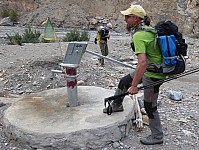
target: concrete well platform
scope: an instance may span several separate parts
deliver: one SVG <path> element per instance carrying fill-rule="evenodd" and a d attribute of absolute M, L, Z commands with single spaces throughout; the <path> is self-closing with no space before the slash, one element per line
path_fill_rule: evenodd
<path fill-rule="evenodd" d="M 80 105 L 76 107 L 67 107 L 67 87 L 44 91 L 30 96 L 23 97 L 13 104 L 5 111 L 4 120 L 4 129 L 7 135 L 7 136 L 33 148 L 48 149 L 95 149 L 100 148 L 111 142 L 118 141 L 127 135 L 132 125 L 131 119 L 134 114 L 134 103 L 129 96 L 126 96 L 124 102 L 124 107 L 125 111 L 109 115 L 102 113 L 104 106 L 104 98 L 114 95 L 114 90 L 108 90 L 103 88 L 91 86 L 78 86 L 78 97 Z"/>

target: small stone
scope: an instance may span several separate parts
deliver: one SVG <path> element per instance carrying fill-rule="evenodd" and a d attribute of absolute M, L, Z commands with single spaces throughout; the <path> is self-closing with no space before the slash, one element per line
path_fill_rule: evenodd
<path fill-rule="evenodd" d="M 125 145 L 121 142 L 119 142 L 121 146 Z"/>
<path fill-rule="evenodd" d="M 137 61 L 132 61 L 132 64 L 135 65 L 139 62 Z"/>
<path fill-rule="evenodd" d="M 23 91 L 19 91 L 19 94 L 23 94 L 25 92 Z"/>
<path fill-rule="evenodd" d="M 34 86 L 38 85 L 37 81 L 35 81 L 31 84 Z"/>
<path fill-rule="evenodd" d="M 180 118 L 179 122 L 187 123 L 188 121 L 184 118 Z"/>
<path fill-rule="evenodd" d="M 183 98 L 182 92 L 181 91 L 177 91 L 169 90 L 168 93 L 168 97 L 173 100 L 177 101 L 181 101 Z"/>
<path fill-rule="evenodd" d="M 85 82 L 82 80 L 78 81 L 77 80 L 77 85 L 81 85 Z"/>
<path fill-rule="evenodd" d="M 176 139 L 181 140 L 182 139 L 181 136 L 177 136 Z"/>
<path fill-rule="evenodd" d="M 120 147 L 120 143 L 119 142 L 115 142 L 112 144 L 113 148 L 117 148 Z"/>
<path fill-rule="evenodd" d="M 195 136 L 195 134 L 187 130 L 182 130 L 183 133 L 187 136 L 192 137 L 190 136 Z"/>
<path fill-rule="evenodd" d="M 32 93 L 32 90 L 25 90 L 25 93 L 29 94 Z"/>
<path fill-rule="evenodd" d="M 116 86 L 112 83 L 111 83 L 107 86 L 112 87 Z"/>
<path fill-rule="evenodd" d="M 19 89 L 22 85 L 23 84 L 18 84 L 15 88 L 15 89 Z"/>

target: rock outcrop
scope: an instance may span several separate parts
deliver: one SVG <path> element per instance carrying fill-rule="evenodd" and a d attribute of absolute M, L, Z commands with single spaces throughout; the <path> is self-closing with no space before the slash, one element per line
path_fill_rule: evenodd
<path fill-rule="evenodd" d="M 93 29 L 100 25 L 105 24 L 110 21 L 114 26 L 115 31 L 125 31 L 125 24 L 123 16 L 120 13 L 120 11 L 126 9 L 131 4 L 132 0 L 75 0 L 77 1 L 69 0 L 61 0 L 57 1 L 51 0 L 2 0 L 0 3 L 0 8 L 11 8 L 16 10 L 20 16 L 19 21 L 21 25 L 35 25 L 40 26 L 43 21 L 48 17 L 52 19 L 54 23 L 57 27 L 62 27 L 66 28 L 73 27 L 89 29 Z M 156 0 L 137 0 L 132 3 L 142 5 L 152 19 L 152 25 L 156 24 L 158 21 L 165 20 L 171 20 L 175 22 L 179 27 L 180 31 L 187 35 L 191 35 L 198 34 L 199 30 L 199 1 L 197 0 L 185 1 L 187 0 L 164 0 L 160 1 Z"/>

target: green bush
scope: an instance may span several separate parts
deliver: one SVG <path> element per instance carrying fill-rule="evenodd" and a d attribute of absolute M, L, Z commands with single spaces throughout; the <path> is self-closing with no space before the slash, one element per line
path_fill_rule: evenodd
<path fill-rule="evenodd" d="M 12 10 L 11 10 L 9 15 L 11 20 L 11 21 L 16 22 L 18 20 L 18 16 L 16 11 Z"/>
<path fill-rule="evenodd" d="M 1 10 L 1 14 L 0 12 L 1 17 L 6 18 L 4 17 L 9 17 L 9 10 L 8 9 L 5 9 Z"/>
<path fill-rule="evenodd" d="M 80 32 L 77 30 L 75 29 L 66 34 L 63 40 L 64 42 L 77 41 L 78 41 L 80 36 Z"/>
<path fill-rule="evenodd" d="M 1 16 L 1 17 L 5 18 L 6 17 L 10 17 L 11 21 L 15 22 L 16 21 L 18 20 L 18 16 L 16 11 L 11 9 L 12 10 L 7 9 L 3 9 L 0 14 Z"/>
<path fill-rule="evenodd" d="M 79 42 L 80 41 L 89 41 L 89 36 L 88 32 L 84 30 L 81 34 Z"/>
<path fill-rule="evenodd" d="M 40 32 L 35 30 L 34 32 L 32 31 L 30 27 L 27 29 L 25 29 L 25 33 L 22 35 L 18 34 L 20 33 L 16 33 L 13 35 L 8 35 L 7 33 L 8 40 L 8 44 L 11 45 L 22 45 L 22 43 L 37 43 L 41 42 L 39 40 L 39 38 L 41 34 Z"/>
<path fill-rule="evenodd" d="M 89 36 L 87 31 L 84 31 L 80 33 L 77 29 L 73 29 L 75 30 L 72 30 L 68 33 L 67 33 L 63 39 L 64 42 L 79 41 L 88 41 L 89 40 Z"/>
<path fill-rule="evenodd" d="M 8 44 L 11 45 L 22 45 L 22 41 L 21 43 L 22 38 L 20 34 L 18 33 L 14 33 L 16 34 L 12 36 L 7 34 L 8 40 Z"/>
<path fill-rule="evenodd" d="M 25 32 L 22 36 L 22 43 L 39 43 L 39 41 L 40 43 L 39 38 L 41 34 L 40 32 L 35 30 L 34 32 L 32 31 L 30 27 L 27 29 L 25 29 Z"/>

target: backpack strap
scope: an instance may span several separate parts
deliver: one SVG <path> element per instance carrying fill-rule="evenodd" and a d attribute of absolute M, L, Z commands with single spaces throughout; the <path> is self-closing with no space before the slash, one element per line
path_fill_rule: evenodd
<path fill-rule="evenodd" d="M 147 56 L 148 58 L 157 68 L 161 68 L 162 67 L 161 63 L 159 66 L 150 56 Z"/>
<path fill-rule="evenodd" d="M 155 28 L 151 27 L 147 28 L 144 28 L 141 26 L 139 27 L 138 28 L 134 30 L 134 33 L 138 31 L 142 31 L 151 32 L 155 34 L 154 48 L 155 50 L 156 48 L 156 46 L 158 37 L 157 30 L 156 32 Z"/>
<path fill-rule="evenodd" d="M 156 46 L 158 41 L 157 42 L 158 37 L 157 30 L 156 32 L 155 28 L 152 27 L 144 28 L 142 26 L 138 27 L 135 31 L 134 29 L 134 33 L 138 31 L 142 31 L 151 32 L 155 34 L 154 47 L 155 51 L 156 50 Z M 161 70 L 162 68 L 162 64 L 158 64 L 149 56 L 146 57 L 153 63 L 147 67 L 147 71 L 155 73 L 154 71 L 157 70 Z"/>

